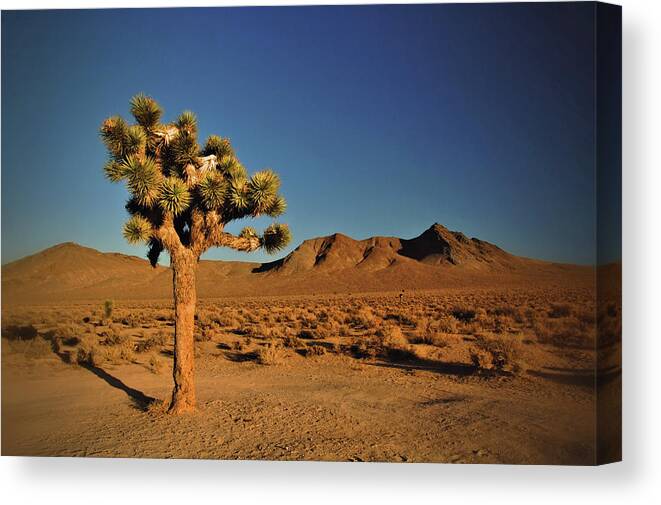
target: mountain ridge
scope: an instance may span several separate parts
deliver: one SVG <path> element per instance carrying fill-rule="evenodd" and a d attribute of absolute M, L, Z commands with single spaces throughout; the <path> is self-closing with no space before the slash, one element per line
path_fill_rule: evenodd
<path fill-rule="evenodd" d="M 197 280 L 199 297 L 242 296 L 344 292 L 425 289 L 498 283 L 520 283 L 532 278 L 553 281 L 556 276 L 585 277 L 589 267 L 555 263 L 515 256 L 495 245 L 434 223 L 431 227 L 412 239 L 378 236 L 358 240 L 340 233 L 305 240 L 285 257 L 268 263 L 215 260 L 200 260 Z M 151 267 L 145 258 L 113 252 L 103 252 L 71 242 L 64 242 L 2 266 L 2 301 L 20 303 L 111 298 L 165 298 L 171 295 L 172 281 L 168 266 Z"/>

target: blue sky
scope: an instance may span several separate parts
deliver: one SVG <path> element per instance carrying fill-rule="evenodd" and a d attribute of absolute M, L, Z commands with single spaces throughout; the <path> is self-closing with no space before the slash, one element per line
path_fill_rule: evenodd
<path fill-rule="evenodd" d="M 197 112 L 201 140 L 211 133 L 230 137 L 241 161 L 251 171 L 271 167 L 280 173 L 289 210 L 282 220 L 290 225 L 295 239 L 287 252 L 306 239 L 339 231 L 359 239 L 374 235 L 415 236 L 435 222 L 494 243 L 516 254 L 564 262 L 593 263 L 595 226 L 594 147 L 593 5 L 561 4 L 177 9 L 2 12 L 2 263 L 67 240 L 100 249 L 144 256 L 145 248 L 126 244 L 121 235 L 126 189 L 106 182 L 101 171 L 107 155 L 97 133 L 103 119 L 118 112 L 128 118 L 128 99 L 142 91 L 159 100 L 169 121 L 186 108 Z M 273 259 L 264 253 L 245 254 L 215 248 L 204 257 L 258 261 Z M 271 221 L 259 218 L 254 225 L 264 227 Z M 609 257 L 620 257 L 615 246 Z M 246 223 L 231 226 L 237 231 Z"/>

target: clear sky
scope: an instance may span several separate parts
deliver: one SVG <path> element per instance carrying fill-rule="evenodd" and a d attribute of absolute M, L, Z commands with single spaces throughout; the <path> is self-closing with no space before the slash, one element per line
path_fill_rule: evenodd
<path fill-rule="evenodd" d="M 565 262 L 594 262 L 595 204 L 594 173 L 593 5 L 562 4 L 176 9 L 2 12 L 2 264 L 66 240 L 103 250 L 144 256 L 147 248 L 125 244 L 121 234 L 126 190 L 105 180 L 101 169 L 107 156 L 97 133 L 103 118 L 120 113 L 129 119 L 128 100 L 141 91 L 159 100 L 169 121 L 186 108 L 198 115 L 201 141 L 212 133 L 230 137 L 241 161 L 251 171 L 271 167 L 280 173 L 290 210 L 280 220 L 289 224 L 295 237 L 288 252 L 305 239 L 340 232 L 360 239 L 377 234 L 412 238 L 435 222 L 494 243 L 515 254 Z M 265 253 L 244 254 L 215 248 L 205 258 L 271 260 Z M 270 220 L 260 218 L 254 225 L 264 227 Z"/>

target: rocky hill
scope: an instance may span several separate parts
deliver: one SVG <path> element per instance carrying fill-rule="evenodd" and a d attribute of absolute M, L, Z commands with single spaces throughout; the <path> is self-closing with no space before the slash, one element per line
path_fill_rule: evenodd
<path fill-rule="evenodd" d="M 359 241 L 338 233 L 329 236 L 306 240 L 284 258 L 268 263 L 201 260 L 198 272 L 198 297 L 246 296 L 406 290 L 537 283 L 591 282 L 592 268 L 557 264 L 515 256 L 492 244 L 435 224 L 413 239 L 377 236 Z M 2 303 L 45 303 L 105 299 L 156 299 L 171 297 L 172 282 L 169 268 L 162 266 L 152 268 L 145 259 L 116 253 L 103 253 L 68 241 L 6 265 L 2 269 Z"/>

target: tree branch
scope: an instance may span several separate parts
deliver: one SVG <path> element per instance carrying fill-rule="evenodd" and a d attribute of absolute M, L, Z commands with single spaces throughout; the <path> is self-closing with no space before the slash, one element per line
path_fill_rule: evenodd
<path fill-rule="evenodd" d="M 257 250 L 261 247 L 261 243 L 260 238 L 256 236 L 242 237 L 236 236 L 226 232 L 222 232 L 215 234 L 213 242 L 209 245 L 219 247 L 228 247 L 239 251 L 250 252 Z"/>
<path fill-rule="evenodd" d="M 197 259 L 209 247 L 207 238 L 205 218 L 203 212 L 196 208 L 191 209 L 190 240 L 190 247 Z"/>
<path fill-rule="evenodd" d="M 179 252 L 184 247 L 175 229 L 173 217 L 171 213 L 165 213 L 161 226 L 154 231 L 154 236 L 160 240 L 164 246 L 171 254 Z"/>

